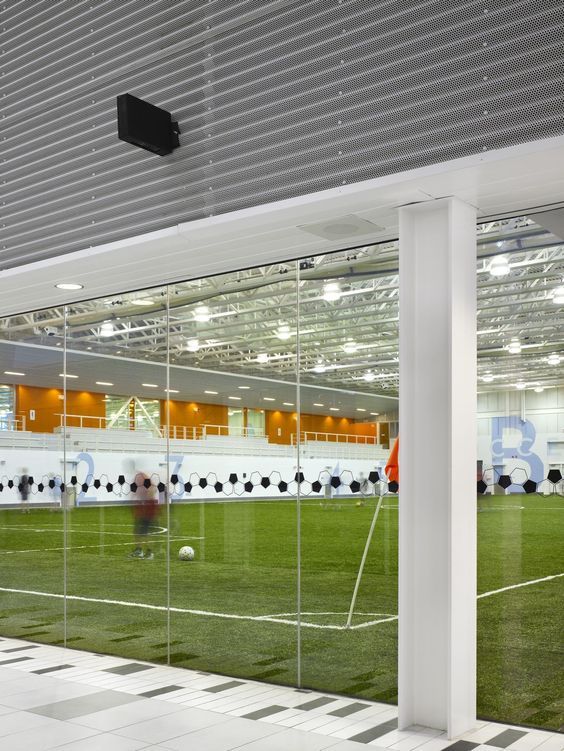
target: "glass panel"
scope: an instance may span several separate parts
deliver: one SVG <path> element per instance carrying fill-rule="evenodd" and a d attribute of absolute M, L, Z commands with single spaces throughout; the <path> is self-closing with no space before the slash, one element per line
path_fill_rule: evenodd
<path fill-rule="evenodd" d="M 149 294 L 130 294 L 79 303 L 67 306 L 67 348 L 66 352 L 67 416 L 66 476 L 69 497 L 67 575 L 68 643 L 85 649 L 160 662 L 168 660 L 166 479 L 168 460 L 166 430 L 161 427 L 160 404 L 166 397 L 168 359 L 166 290 L 156 289 Z"/>
<path fill-rule="evenodd" d="M 295 423 L 296 385 L 296 267 L 293 263 L 246 271 L 175 285 L 170 288 L 171 310 L 169 338 L 171 345 L 170 455 L 171 459 L 171 605 L 171 663 L 231 675 L 295 685 L 297 678 L 296 530 L 297 522 L 294 479 L 296 468 Z M 284 324 L 283 339 L 277 336 Z"/>
<path fill-rule="evenodd" d="M 1 319 L 0 358 L 1 365 L 0 414 L 0 546 L 2 561 L 0 569 L 0 619 L 2 634 L 54 644 L 64 643 L 63 613 L 64 571 L 64 519 L 62 498 L 64 439 L 61 424 L 64 398 L 63 387 L 64 329 L 63 309 L 57 308 Z"/>
<path fill-rule="evenodd" d="M 564 589 L 562 545 L 564 450 L 564 381 L 562 363 L 562 308 L 553 302 L 555 290 L 562 282 L 556 268 L 563 268 L 564 250 L 560 240 L 527 216 L 478 226 L 478 504 L 478 714 L 483 718 L 560 730 L 564 725 L 561 642 Z"/>
<path fill-rule="evenodd" d="M 301 486 L 301 665 L 303 686 L 381 701 L 397 701 L 397 556 L 398 506 L 397 489 L 381 480 L 389 453 L 390 425 L 398 421 L 398 305 L 397 248 L 393 246 L 368 246 L 354 253 L 335 253 L 303 262 L 300 273 L 300 468 L 305 478 Z"/>

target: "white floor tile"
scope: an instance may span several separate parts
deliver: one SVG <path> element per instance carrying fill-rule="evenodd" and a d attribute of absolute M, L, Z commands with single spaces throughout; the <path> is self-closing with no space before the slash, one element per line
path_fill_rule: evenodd
<path fill-rule="evenodd" d="M 199 749 L 207 751 L 229 751 L 233 749 L 246 748 L 245 744 L 262 739 L 264 749 L 270 749 L 270 740 L 276 733 L 283 732 L 282 729 L 259 722 L 237 718 L 233 718 L 226 722 L 181 736 L 166 742 L 166 747 L 175 751 L 186 751 L 186 749 Z"/>
<path fill-rule="evenodd" d="M 167 740 L 205 728 L 227 722 L 229 718 L 225 715 L 189 708 L 191 709 L 181 709 L 173 714 L 165 715 L 114 730 L 116 734 L 135 739 L 144 740 L 148 743 L 159 743 L 164 744 Z"/>

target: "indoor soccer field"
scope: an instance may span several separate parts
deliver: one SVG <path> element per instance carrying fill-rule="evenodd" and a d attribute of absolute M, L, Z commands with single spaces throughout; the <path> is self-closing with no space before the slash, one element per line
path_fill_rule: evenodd
<path fill-rule="evenodd" d="M 146 542 L 154 558 L 132 558 L 133 530 L 131 507 L 76 508 L 64 513 L 49 509 L 0 511 L 0 633 L 53 644 L 63 644 L 63 593 L 67 592 L 67 646 L 158 662 L 167 662 L 167 628 L 171 634 L 170 661 L 175 665 L 276 683 L 295 684 L 297 679 L 298 618 L 296 557 L 298 525 L 295 500 L 177 504 L 171 507 L 170 516 L 161 515 Z M 559 495 L 482 496 L 478 500 L 479 549 L 478 596 L 478 712 L 483 717 L 559 729 L 564 725 L 564 707 L 553 699 L 559 694 L 562 667 L 560 602 L 564 585 L 561 524 L 564 501 Z M 336 499 L 326 502 L 303 498 L 300 509 L 301 561 L 301 683 L 306 687 L 380 701 L 396 702 L 398 497 L 385 497 L 361 581 L 351 628 L 345 628 L 354 585 L 374 509 L 374 497 L 359 506 L 355 500 Z M 178 550 L 185 544 L 195 549 L 194 561 L 179 561 Z M 170 532 L 170 561 L 167 557 L 167 528 Z"/>

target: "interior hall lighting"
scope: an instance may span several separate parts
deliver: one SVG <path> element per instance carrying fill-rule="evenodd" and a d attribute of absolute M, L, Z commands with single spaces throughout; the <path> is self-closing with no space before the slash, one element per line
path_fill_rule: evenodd
<path fill-rule="evenodd" d="M 369 371 L 363 375 L 363 379 L 368 382 L 372 382 L 376 379 L 376 375 L 373 372 Z"/>
<path fill-rule="evenodd" d="M 210 319 L 210 312 L 208 307 L 204 305 L 196 307 L 194 313 L 194 317 L 196 321 L 201 322 L 208 322 Z"/>
<path fill-rule="evenodd" d="M 366 409 L 362 408 L 357 408 L 356 411 L 361 412 L 366 412 Z"/>
<path fill-rule="evenodd" d="M 152 299 L 146 298 L 137 298 L 132 300 L 131 299 L 131 304 L 138 306 L 149 306 L 154 305 L 154 301 Z"/>
<path fill-rule="evenodd" d="M 275 401 L 275 398 L 269 397 L 263 397 L 263 400 L 266 401 Z"/>
<path fill-rule="evenodd" d="M 284 402 L 283 401 L 283 405 L 286 406 L 294 406 L 294 403 Z"/>
<path fill-rule="evenodd" d="M 340 411 L 340 408 L 334 407 L 330 407 L 329 410 L 332 411 Z"/>
<path fill-rule="evenodd" d="M 187 339 L 186 347 L 188 351 L 192 352 L 196 352 L 198 351 L 200 347 L 199 340 L 197 339 L 189 339 L 188 341 Z"/>
<path fill-rule="evenodd" d="M 322 298 L 326 301 L 331 302 L 339 300 L 341 296 L 341 289 L 339 283 L 335 282 L 326 283 L 323 287 L 323 291 Z"/>
<path fill-rule="evenodd" d="M 109 321 L 104 321 L 101 326 L 100 335 L 104 337 L 110 337 L 115 333 L 115 329 L 113 324 Z"/>
<path fill-rule="evenodd" d="M 314 367 L 313 370 L 316 373 L 323 373 L 326 371 L 326 367 L 323 361 L 319 360 Z"/>
<path fill-rule="evenodd" d="M 547 363 L 550 365 L 559 365 L 561 361 L 561 357 L 558 354 L 554 353 L 549 355 L 546 359 Z"/>
<path fill-rule="evenodd" d="M 77 283 L 57 283 L 55 286 L 57 289 L 69 291 L 76 291 L 84 288 L 84 285 Z"/>
<path fill-rule="evenodd" d="M 4 371 L 4 374 L 8 375 L 19 376 L 25 376 L 26 374 L 22 372 L 14 371 L 6 371 L 8 370 Z"/>
<path fill-rule="evenodd" d="M 376 412 L 370 412 L 370 415 L 374 416 L 378 416 L 380 414 Z"/>
<path fill-rule="evenodd" d="M 494 378 L 494 375 L 490 373 L 487 373 L 482 376 L 482 381 L 486 383 L 490 383 L 493 382 Z"/>
<path fill-rule="evenodd" d="M 240 401 L 241 399 L 241 397 L 235 396 L 228 396 L 228 399 Z"/>
<path fill-rule="evenodd" d="M 519 354 L 521 351 L 521 345 L 518 339 L 517 338 L 513 338 L 510 343 L 507 347 L 507 349 L 510 354 Z"/>
<path fill-rule="evenodd" d="M 537 393 L 542 393 L 544 390 L 544 388 L 540 386 L 538 386 L 534 388 L 534 391 Z"/>
<path fill-rule="evenodd" d="M 164 388 L 165 392 L 170 393 L 179 393 L 179 390 L 167 388 Z"/>
<path fill-rule="evenodd" d="M 79 377 L 77 375 L 60 373 L 59 376 L 64 378 L 75 379 Z"/>
<path fill-rule="evenodd" d="M 505 255 L 500 255 L 493 257 L 490 263 L 489 270 L 490 275 L 496 277 L 500 277 L 509 274 L 511 268 L 508 260 Z"/>
<path fill-rule="evenodd" d="M 218 395 L 218 393 L 217 391 L 209 390 L 205 390 L 204 392 L 205 394 L 214 395 Z"/>
<path fill-rule="evenodd" d="M 114 384 L 110 382 L 100 381 L 96 381 L 97 386 L 98 385 L 107 386 L 114 386 Z"/>
<path fill-rule="evenodd" d="M 348 340 L 343 346 L 343 350 L 348 354 L 353 354 L 357 351 L 358 347 L 357 343 L 351 340 Z"/>
<path fill-rule="evenodd" d="M 144 387 L 151 388 L 158 388 L 158 386 L 157 384 L 147 383 L 142 383 L 143 388 Z"/>
<path fill-rule="evenodd" d="M 554 289 L 552 296 L 552 300 L 554 304 L 563 305 L 564 303 L 564 286 L 561 286 Z"/>
<path fill-rule="evenodd" d="M 245 385 L 238 386 L 238 389 L 243 390 L 249 390 L 250 388 L 251 387 L 246 385 Z"/>
<path fill-rule="evenodd" d="M 526 388 L 526 384 L 523 382 L 521 381 L 517 383 L 516 382 L 515 387 L 519 390 L 523 390 Z"/>
<path fill-rule="evenodd" d="M 324 407 L 325 405 L 321 403 L 313 403 L 313 406 L 320 407 Z"/>
<path fill-rule="evenodd" d="M 276 335 L 281 340 L 288 340 L 292 335 L 291 329 L 289 324 L 285 323 L 280 324 Z"/>
<path fill-rule="evenodd" d="M 264 364 L 268 362 L 269 358 L 268 354 L 264 353 L 259 353 L 256 359 L 257 361 L 258 362 Z"/>

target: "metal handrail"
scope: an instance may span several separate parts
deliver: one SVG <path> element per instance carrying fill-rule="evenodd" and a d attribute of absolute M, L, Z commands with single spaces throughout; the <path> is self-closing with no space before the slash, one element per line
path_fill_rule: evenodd
<path fill-rule="evenodd" d="M 300 442 L 303 443 L 309 441 L 319 441 L 335 443 L 349 443 L 359 445 L 378 445 L 377 440 L 375 436 L 369 436 L 354 434 L 334 433 L 315 431 L 302 431 L 300 434 Z M 293 433 L 291 437 L 292 446 L 297 443 L 297 434 Z"/>

